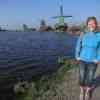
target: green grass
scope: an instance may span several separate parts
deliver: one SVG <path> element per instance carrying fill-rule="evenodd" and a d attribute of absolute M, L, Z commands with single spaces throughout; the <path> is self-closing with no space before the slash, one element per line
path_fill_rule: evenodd
<path fill-rule="evenodd" d="M 53 97 L 58 95 L 59 90 L 58 88 L 59 86 L 64 80 L 65 75 L 68 74 L 66 75 L 70 74 L 70 70 L 75 67 L 75 63 L 76 64 L 73 60 L 66 60 L 65 58 L 61 57 L 62 58 L 58 59 L 58 65 L 60 66 L 57 71 L 51 74 L 43 76 L 39 79 L 35 80 L 30 83 L 24 83 L 23 82 L 24 86 L 23 88 L 21 84 L 20 86 L 20 83 L 17 84 L 15 89 L 16 93 L 16 96 L 17 100 L 49 100 Z"/>

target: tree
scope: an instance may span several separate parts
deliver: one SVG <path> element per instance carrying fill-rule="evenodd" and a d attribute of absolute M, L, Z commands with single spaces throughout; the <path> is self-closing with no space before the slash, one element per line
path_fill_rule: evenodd
<path fill-rule="evenodd" d="M 51 26 L 47 26 L 46 29 L 46 31 L 54 31 L 54 30 Z"/>

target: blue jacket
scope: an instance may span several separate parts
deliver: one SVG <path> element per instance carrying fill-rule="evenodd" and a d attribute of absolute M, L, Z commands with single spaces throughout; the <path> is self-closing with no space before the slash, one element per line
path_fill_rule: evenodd
<path fill-rule="evenodd" d="M 75 56 L 76 58 L 79 57 L 81 61 L 82 60 L 88 62 L 93 62 L 95 60 L 99 60 L 100 56 L 99 58 L 100 54 L 100 51 L 98 49 L 100 41 L 100 37 L 99 36 L 98 38 L 99 34 L 98 32 L 94 32 L 90 33 L 91 32 L 87 32 L 83 34 L 85 35 L 82 36 L 82 39 L 79 37 L 77 41 L 76 48 Z"/>
<path fill-rule="evenodd" d="M 100 61 L 100 42 L 99 42 L 97 50 L 97 60 Z M 97 35 L 97 36 L 100 41 L 100 31 Z"/>

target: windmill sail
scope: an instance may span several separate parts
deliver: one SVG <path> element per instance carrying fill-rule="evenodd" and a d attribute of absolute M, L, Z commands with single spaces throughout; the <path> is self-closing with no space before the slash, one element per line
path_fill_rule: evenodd
<path fill-rule="evenodd" d="M 61 0 L 60 13 L 60 15 L 59 16 L 55 16 L 51 18 L 58 19 L 59 22 L 57 23 L 60 25 L 64 25 L 65 24 L 64 20 L 65 18 L 69 18 L 73 16 L 69 15 L 64 15 L 63 10 L 63 5 L 62 0 Z"/>

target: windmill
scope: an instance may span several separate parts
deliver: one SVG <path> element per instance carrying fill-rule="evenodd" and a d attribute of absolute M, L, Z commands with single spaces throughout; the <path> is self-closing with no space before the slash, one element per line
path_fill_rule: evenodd
<path fill-rule="evenodd" d="M 58 16 L 51 17 L 54 19 L 58 19 L 58 24 L 57 22 L 58 26 L 64 26 L 65 24 L 64 18 L 65 20 L 65 18 L 69 18 L 73 16 L 69 15 L 64 15 L 63 8 L 63 0 L 60 0 L 61 4 L 60 5 L 60 15 Z"/>

